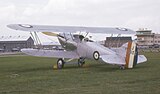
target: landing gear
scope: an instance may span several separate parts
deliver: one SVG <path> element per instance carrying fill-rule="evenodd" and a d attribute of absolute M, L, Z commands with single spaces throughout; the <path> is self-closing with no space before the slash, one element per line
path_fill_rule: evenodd
<path fill-rule="evenodd" d="M 65 62 L 64 59 L 60 58 L 57 60 L 57 66 L 55 66 L 55 68 L 60 69 L 62 69 L 63 68 L 65 63 L 70 64 L 74 64 L 71 62 Z M 82 57 L 78 59 L 78 67 L 83 67 L 83 66 L 85 63 L 85 58 L 82 58 Z"/>
<path fill-rule="evenodd" d="M 65 63 L 63 59 L 61 58 L 57 60 L 57 67 L 58 69 L 62 69 L 64 67 L 64 63 Z"/>
<path fill-rule="evenodd" d="M 84 63 L 85 65 L 85 60 L 84 59 L 86 58 L 79 58 L 78 61 L 78 67 L 83 67 Z"/>
<path fill-rule="evenodd" d="M 122 64 L 119 68 L 122 70 L 126 69 L 125 68 L 124 64 L 123 66 Z"/>

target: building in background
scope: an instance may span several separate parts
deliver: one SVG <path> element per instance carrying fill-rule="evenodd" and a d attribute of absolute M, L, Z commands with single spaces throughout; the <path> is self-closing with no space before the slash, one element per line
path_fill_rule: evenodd
<path fill-rule="evenodd" d="M 124 44 L 130 41 L 132 41 L 132 38 L 130 37 L 106 37 L 105 46 L 106 47 L 120 47 Z"/>
<path fill-rule="evenodd" d="M 139 31 L 135 31 L 137 32 L 136 37 L 137 35 L 137 42 L 138 46 L 144 48 L 142 47 L 148 48 L 146 47 L 151 48 L 159 48 L 160 44 L 160 34 L 158 34 L 152 33 L 152 30 L 142 29 L 137 30 Z"/>
<path fill-rule="evenodd" d="M 29 36 L 0 36 L 0 52 L 9 52 L 20 51 L 20 49 L 25 48 L 33 48 L 34 47 L 34 43 L 33 39 Z"/>
<path fill-rule="evenodd" d="M 42 43 L 42 47 L 43 49 L 54 50 L 64 50 L 60 44 L 61 43 L 53 41 L 51 42 L 44 42 Z"/>

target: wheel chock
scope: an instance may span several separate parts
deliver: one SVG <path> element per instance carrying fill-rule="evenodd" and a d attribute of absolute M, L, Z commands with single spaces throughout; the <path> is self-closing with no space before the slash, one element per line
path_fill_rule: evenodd
<path fill-rule="evenodd" d="M 53 69 L 57 69 L 57 65 L 53 65 Z"/>

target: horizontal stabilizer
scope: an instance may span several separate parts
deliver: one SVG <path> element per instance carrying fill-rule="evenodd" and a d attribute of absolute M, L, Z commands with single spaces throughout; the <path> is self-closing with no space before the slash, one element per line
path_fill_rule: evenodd
<path fill-rule="evenodd" d="M 147 58 L 143 55 L 138 55 L 138 59 L 137 64 L 142 63 L 147 61 Z"/>
<path fill-rule="evenodd" d="M 49 50 L 37 49 L 33 49 L 29 48 L 31 49 L 22 49 L 21 51 L 24 53 L 28 55 L 42 57 L 47 57 L 62 58 L 73 58 L 78 59 L 79 57 L 76 52 L 72 51 L 68 51 L 58 50 Z"/>
<path fill-rule="evenodd" d="M 117 55 L 102 55 L 101 58 L 103 62 L 110 64 L 121 65 L 125 65 L 125 58 L 123 58 Z"/>

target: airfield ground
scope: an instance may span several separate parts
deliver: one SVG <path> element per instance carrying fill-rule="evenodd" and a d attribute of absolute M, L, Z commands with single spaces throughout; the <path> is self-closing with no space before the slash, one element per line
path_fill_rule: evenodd
<path fill-rule="evenodd" d="M 56 63 L 56 59 L 48 58 L 43 58 L 19 55 L 11 56 L 1 56 L 0 59 L 0 94 L 160 94 L 160 53 L 145 53 L 148 59 L 147 63 L 141 64 L 136 66 L 136 68 L 132 69 L 121 70 L 116 66 L 104 64 L 102 64 L 90 61 L 87 61 L 86 66 L 83 68 L 79 68 L 78 69 L 76 65 L 66 65 L 64 69 L 60 70 L 53 70 L 52 65 Z"/>

